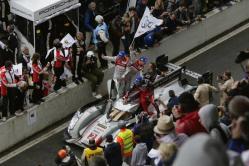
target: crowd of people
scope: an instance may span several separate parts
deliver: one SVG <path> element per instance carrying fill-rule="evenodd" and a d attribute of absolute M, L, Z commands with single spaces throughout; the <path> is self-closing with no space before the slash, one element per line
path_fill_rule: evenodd
<path fill-rule="evenodd" d="M 249 80 L 248 82 L 249 60 L 244 67 L 244 77 L 240 80 L 234 80 L 230 71 L 226 71 L 221 75 L 217 75 L 217 87 L 211 85 L 205 82 L 203 77 L 199 77 L 197 90 L 193 93 L 185 92 L 177 96 L 172 89 L 168 92 L 170 97 L 164 106 L 165 110 L 160 110 L 158 118 L 152 118 L 153 114 L 150 114 L 143 104 L 140 102 L 141 111 L 138 115 L 136 124 L 131 127 L 124 125 L 120 125 L 120 129 L 115 138 L 111 135 L 107 135 L 104 147 L 100 147 L 94 139 L 89 139 L 89 146 L 83 150 L 82 156 L 78 158 L 71 152 L 66 151 L 64 158 L 58 152 L 56 160 L 58 165 L 63 164 L 70 166 L 74 165 L 97 166 L 121 166 L 125 163 L 131 166 L 144 166 L 148 165 L 163 166 L 197 166 L 201 165 L 210 166 L 216 165 L 223 166 L 249 166 L 249 102 L 248 96 Z M 213 104 L 218 102 L 212 99 L 212 93 L 219 93 L 220 99 L 219 104 Z M 134 82 L 134 86 L 142 86 L 136 82 L 142 81 L 138 76 Z M 142 94 L 151 102 L 148 94 Z M 69 162 L 64 161 L 65 156 L 70 158 Z"/>

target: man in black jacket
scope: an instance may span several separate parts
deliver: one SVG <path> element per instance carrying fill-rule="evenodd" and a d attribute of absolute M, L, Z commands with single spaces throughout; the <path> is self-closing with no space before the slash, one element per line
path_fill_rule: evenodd
<path fill-rule="evenodd" d="M 83 61 L 86 51 L 84 39 L 83 33 L 81 32 L 77 32 L 76 37 L 76 42 L 77 43 L 73 44 L 72 49 L 73 67 L 72 70 L 73 78 L 72 78 L 75 83 L 78 84 L 79 82 L 77 81 L 84 82 L 82 78 L 82 69 Z"/>
<path fill-rule="evenodd" d="M 123 163 L 122 157 L 121 148 L 119 144 L 120 143 L 113 142 L 113 136 L 111 135 L 107 135 L 106 137 L 106 141 L 107 143 L 104 150 L 104 155 L 107 162 L 109 166 L 122 166 L 122 161 Z"/>

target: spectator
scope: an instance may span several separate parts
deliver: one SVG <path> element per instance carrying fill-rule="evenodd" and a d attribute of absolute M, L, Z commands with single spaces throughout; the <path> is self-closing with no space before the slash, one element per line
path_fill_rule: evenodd
<path fill-rule="evenodd" d="M 95 13 L 96 7 L 96 3 L 94 2 L 92 2 L 88 4 L 88 8 L 85 13 L 84 16 L 84 25 L 86 38 L 85 41 L 85 45 L 88 50 L 90 44 L 92 40 L 92 36 L 95 26 L 95 22 L 94 20 L 96 15 Z"/>
<path fill-rule="evenodd" d="M 113 136 L 111 135 L 107 135 L 106 137 L 106 141 L 107 143 L 104 150 L 104 155 L 107 162 L 109 166 L 122 166 L 122 157 L 121 148 L 120 144 L 119 144 L 115 142 L 113 142 Z"/>
<path fill-rule="evenodd" d="M 152 83 L 156 80 L 158 73 L 158 71 L 155 63 L 154 62 L 150 62 L 152 63 L 149 63 L 147 72 L 144 74 L 144 77 L 147 77 Z"/>
<path fill-rule="evenodd" d="M 222 166 L 228 166 L 229 164 L 228 155 L 227 157 L 226 151 L 224 147 L 221 142 L 218 141 L 205 134 L 197 134 L 189 139 L 180 149 L 178 153 L 174 163 L 173 162 L 173 166 L 184 166 L 182 165 L 191 166 L 199 166 L 200 164 L 203 166 L 215 166 L 213 165 Z"/>
<path fill-rule="evenodd" d="M 227 126 L 222 123 L 219 122 L 219 119 L 218 110 L 216 106 L 212 104 L 207 104 L 200 109 L 198 113 L 200 117 L 200 121 L 201 123 L 209 133 L 210 134 L 212 138 L 216 139 L 224 143 L 225 144 L 227 143 L 230 136 L 230 132 Z"/>
<path fill-rule="evenodd" d="M 221 91 L 220 100 L 220 105 L 223 106 L 225 105 L 225 102 L 228 96 L 227 97 L 227 93 L 231 90 L 234 83 L 234 79 L 233 79 L 230 71 L 227 71 L 222 74 L 224 75 L 218 75 L 217 80 L 220 81 L 222 81 L 222 83 L 220 82 L 218 84 L 219 90 Z"/>
<path fill-rule="evenodd" d="M 40 102 L 44 102 L 43 98 L 42 100 L 43 94 L 42 88 L 43 89 L 42 83 L 43 79 L 43 75 L 48 75 L 47 71 L 49 66 L 50 66 L 50 63 L 48 62 L 45 68 L 42 68 L 40 61 L 40 55 L 38 53 L 34 53 L 32 57 L 32 68 L 33 72 L 32 76 L 32 80 L 34 84 L 34 87 L 32 97 L 32 102 L 37 103 L 35 104 L 40 104 Z"/>
<path fill-rule="evenodd" d="M 188 92 L 183 92 L 179 97 L 179 106 L 174 107 L 172 111 L 173 114 L 176 119 L 177 119 L 176 124 L 176 132 L 179 133 L 184 133 L 190 136 L 199 132 L 206 132 L 206 130 L 201 124 L 200 125 L 198 112 L 199 108 L 199 104 L 194 98 L 192 94 Z"/>
<path fill-rule="evenodd" d="M 170 117 L 166 115 L 162 115 L 158 120 L 157 124 L 154 128 L 154 134 L 156 139 L 159 144 L 162 143 L 173 143 L 177 145 L 177 147 L 180 147 L 188 138 L 189 137 L 185 134 L 181 133 L 177 134 L 175 131 L 175 127 L 173 123 L 173 121 Z"/>
<path fill-rule="evenodd" d="M 130 23 L 130 33 L 132 40 L 133 38 L 135 43 L 136 44 L 134 44 L 136 48 L 139 46 L 140 46 L 142 45 L 138 42 L 141 40 L 138 40 L 142 37 L 138 37 L 134 39 L 134 37 L 134 36 L 139 25 L 139 18 L 135 7 L 130 7 L 128 12 Z M 129 45 L 131 44 L 130 42 Z"/>
<path fill-rule="evenodd" d="M 108 28 L 105 22 L 104 23 L 104 19 L 101 15 L 97 15 L 95 18 L 95 20 L 98 24 L 96 28 L 94 30 L 93 37 L 93 41 L 95 45 L 97 48 L 98 56 L 101 66 L 102 69 L 104 69 L 108 68 L 108 64 L 107 61 L 102 59 L 102 56 L 106 56 L 107 55 L 106 50 L 106 44 L 108 43 L 109 39 L 109 35 Z"/>
<path fill-rule="evenodd" d="M 132 152 L 132 155 L 131 166 L 144 166 L 146 163 L 147 156 L 148 152 L 146 144 L 143 142 L 142 141 L 140 136 L 136 136 L 135 139 L 136 146 L 135 147 Z"/>
<path fill-rule="evenodd" d="M 112 55 L 113 57 L 117 55 L 120 48 L 120 41 L 123 34 L 122 31 L 122 17 L 121 19 L 120 15 L 118 15 L 111 21 L 110 30 L 110 40 L 112 43 L 113 48 Z"/>
<path fill-rule="evenodd" d="M 189 25 L 191 22 L 189 15 L 188 9 L 182 1 L 179 6 L 174 12 L 176 16 L 176 19 L 180 22 L 181 22 L 182 25 Z"/>
<path fill-rule="evenodd" d="M 22 63 L 23 69 L 28 71 L 28 74 L 31 70 L 31 59 L 28 47 L 27 46 L 23 47 L 22 52 L 22 53 L 19 57 L 18 63 Z"/>
<path fill-rule="evenodd" d="M 16 91 L 15 102 L 15 114 L 16 116 L 20 116 L 23 115 L 24 107 L 24 103 L 26 95 L 26 91 L 28 90 L 28 86 L 27 82 L 19 80 L 20 81 L 18 81 L 20 85 L 17 89 Z"/>
<path fill-rule="evenodd" d="M 182 23 L 181 22 L 177 20 L 176 15 L 173 13 L 169 14 L 168 16 L 164 16 L 164 22 L 162 26 L 162 30 L 168 35 L 170 35 L 175 32 L 180 25 L 182 25 Z"/>
<path fill-rule="evenodd" d="M 18 39 L 17 35 L 14 30 L 15 26 L 14 28 L 14 25 L 8 25 L 7 27 L 8 37 L 7 45 L 10 52 L 11 57 L 8 59 L 10 60 L 15 64 L 17 64 L 18 56 L 17 58 L 18 50 Z"/>
<path fill-rule="evenodd" d="M 84 36 L 82 32 L 77 32 L 76 37 L 76 42 L 72 47 L 72 54 L 73 62 L 72 73 L 73 75 L 72 80 L 77 84 L 79 84 L 79 82 L 77 81 L 84 82 L 82 78 L 82 70 L 83 60 L 86 53 L 86 48 L 84 41 Z"/>
<path fill-rule="evenodd" d="M 151 12 L 154 17 L 159 18 L 160 18 L 164 11 L 165 10 L 164 5 L 164 1 L 162 0 L 156 0 L 154 6 L 153 8 L 152 6 L 152 11 Z"/>
<path fill-rule="evenodd" d="M 100 70 L 97 67 L 97 59 L 92 51 L 88 51 L 86 57 L 85 62 L 83 62 L 83 67 L 84 75 L 89 81 L 90 79 L 92 91 L 92 95 L 96 97 L 102 97 L 96 93 L 97 87 L 102 81 L 104 76 L 104 73 Z"/>
<path fill-rule="evenodd" d="M 133 39 L 133 37 L 131 33 L 131 20 L 129 14 L 130 13 L 125 13 L 123 17 L 122 18 L 122 25 L 123 37 L 122 35 L 121 39 L 123 43 L 124 48 L 127 54 L 128 52 L 129 54 L 129 48 Z"/>
<path fill-rule="evenodd" d="M 6 61 L 5 64 L 5 66 L 1 68 L 1 89 L 1 93 L 3 104 L 2 117 L 2 121 L 6 121 L 6 119 L 8 115 L 8 110 L 10 114 L 12 116 L 13 116 L 15 112 L 15 104 L 16 88 L 20 86 L 20 81 L 18 84 L 17 81 L 16 81 L 13 69 L 12 62 L 10 61 Z"/>
<path fill-rule="evenodd" d="M 125 124 L 123 124 L 120 126 L 120 130 L 116 138 L 116 141 L 120 144 L 123 157 L 123 161 L 127 163 L 129 166 L 130 164 L 132 155 L 133 147 L 133 133 L 130 129 L 126 128 Z"/>
<path fill-rule="evenodd" d="M 117 93 L 117 98 L 122 97 L 124 94 L 124 79 L 122 77 L 123 75 L 126 71 L 127 67 L 129 64 L 129 58 L 125 52 L 126 51 L 119 51 L 119 53 L 114 57 L 106 56 L 102 56 L 103 59 L 106 60 L 115 62 L 115 67 L 114 71 L 113 80 L 115 80 L 117 90 L 118 94 Z"/>
<path fill-rule="evenodd" d="M 171 166 L 173 163 L 176 156 L 177 152 L 178 149 L 176 145 L 172 143 L 171 144 L 165 143 L 161 143 L 159 146 L 158 150 L 160 155 L 160 160 L 158 164 L 156 165 L 159 166 Z"/>
<path fill-rule="evenodd" d="M 84 150 L 81 158 L 83 164 L 84 162 L 85 166 L 90 166 L 90 162 L 92 158 L 93 159 L 96 156 L 103 156 L 103 149 L 99 147 L 98 148 L 95 142 L 95 140 L 91 140 L 93 139 L 89 140 L 89 148 L 85 148 Z"/>
<path fill-rule="evenodd" d="M 47 59 L 46 57 L 47 62 L 52 62 L 53 64 L 53 69 L 55 74 L 54 74 L 56 78 L 54 88 L 55 91 L 59 90 L 62 86 L 65 87 L 66 85 L 66 81 L 64 77 L 63 78 L 64 68 L 65 67 L 69 68 L 67 64 L 69 57 L 69 51 L 63 48 L 62 49 L 62 44 L 61 44 L 59 39 L 55 39 L 53 42 L 53 44 L 55 48 L 51 50 L 48 54 Z"/>
<path fill-rule="evenodd" d="M 138 121 L 135 125 L 132 130 L 135 136 L 139 135 L 141 137 L 141 141 L 145 143 L 146 143 L 147 149 L 149 152 L 152 149 L 154 140 L 153 125 L 149 120 L 148 114 L 144 112 L 141 112 L 138 116 Z"/>
<path fill-rule="evenodd" d="M 147 6 L 148 2 L 148 0 L 139 0 L 137 3 L 136 9 L 139 19 L 141 19 Z"/>
<path fill-rule="evenodd" d="M 202 106 L 203 106 L 210 103 L 210 93 L 211 95 L 213 91 L 215 92 L 219 91 L 215 87 L 210 85 L 210 84 L 205 83 L 203 78 L 201 77 L 199 77 L 198 80 L 198 86 L 195 92 L 194 96 L 195 100 L 199 102 L 201 107 Z"/>
<path fill-rule="evenodd" d="M 173 107 L 179 104 L 179 102 L 178 98 L 175 94 L 174 90 L 169 90 L 168 95 L 169 93 L 169 98 L 167 106 L 167 110 L 170 111 L 171 111 Z"/>
<path fill-rule="evenodd" d="M 167 5 L 166 12 L 170 13 L 173 12 L 176 7 L 176 1 L 178 0 L 167 0 L 166 3 L 167 3 L 166 7 Z"/>

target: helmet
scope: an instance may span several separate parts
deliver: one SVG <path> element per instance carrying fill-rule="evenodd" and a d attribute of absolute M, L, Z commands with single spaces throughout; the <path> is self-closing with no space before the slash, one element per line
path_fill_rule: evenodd
<path fill-rule="evenodd" d="M 154 38 L 154 33 L 152 32 L 148 34 L 144 37 L 144 41 L 145 45 L 149 46 L 147 47 L 152 47 L 154 43 L 155 39 Z"/>
<path fill-rule="evenodd" d="M 62 149 L 58 151 L 57 155 L 62 159 L 66 157 L 67 155 L 67 153 L 65 149 Z"/>
<path fill-rule="evenodd" d="M 138 75 L 137 75 L 135 80 L 134 83 L 135 85 L 139 85 L 142 81 L 143 80 L 142 76 Z"/>
<path fill-rule="evenodd" d="M 88 59 L 89 58 L 93 56 L 95 56 L 93 51 L 88 51 L 87 54 Z"/>
<path fill-rule="evenodd" d="M 141 61 L 145 64 L 148 62 L 148 58 L 144 56 L 142 56 L 138 59 Z"/>
<path fill-rule="evenodd" d="M 125 56 L 126 55 L 125 51 L 119 51 L 118 55 L 116 56 L 120 57 L 120 58 Z"/>

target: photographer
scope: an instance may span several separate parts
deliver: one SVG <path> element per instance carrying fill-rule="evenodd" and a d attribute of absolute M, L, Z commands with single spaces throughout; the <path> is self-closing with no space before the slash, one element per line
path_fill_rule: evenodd
<path fill-rule="evenodd" d="M 96 90 L 98 85 L 102 82 L 104 75 L 104 73 L 100 70 L 98 69 L 97 64 L 97 60 L 96 56 L 95 56 L 93 51 L 88 51 L 84 62 L 83 65 L 83 67 L 84 77 L 88 79 L 91 83 L 92 91 L 92 95 L 95 97 L 101 97 L 101 96 L 96 94 Z"/>
<path fill-rule="evenodd" d="M 230 71 L 225 71 L 222 75 L 218 75 L 217 80 L 218 82 L 219 80 L 218 87 L 221 92 L 220 99 L 220 105 L 223 106 L 225 105 L 226 97 L 227 99 L 227 94 L 232 88 L 234 83 L 234 79 L 233 79 Z"/>

